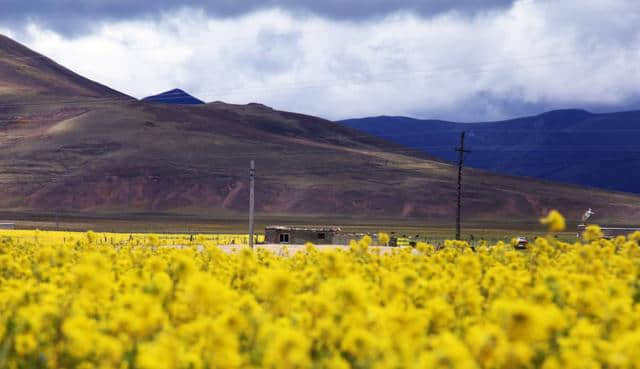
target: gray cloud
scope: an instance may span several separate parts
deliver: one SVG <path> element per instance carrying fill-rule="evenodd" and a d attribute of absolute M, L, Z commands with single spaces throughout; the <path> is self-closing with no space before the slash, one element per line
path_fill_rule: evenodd
<path fill-rule="evenodd" d="M 190 9 L 164 13 L 160 16 L 111 21 L 105 18 L 89 31 L 72 37 L 35 21 L 22 32 L 9 28 L 11 36 L 79 73 L 136 97 L 142 97 L 177 87 L 185 89 L 204 100 L 236 103 L 259 102 L 278 108 L 336 119 L 382 114 L 469 121 L 478 121 L 508 118 L 561 108 L 584 108 L 595 111 L 640 109 L 640 8 L 635 0 L 519 0 L 513 6 L 469 17 L 460 12 L 434 17 L 419 16 L 416 12 L 405 12 L 362 22 L 347 22 L 320 16 L 301 17 L 290 10 L 269 9 L 234 17 L 216 17 L 202 10 Z"/>
<path fill-rule="evenodd" d="M 308 14 L 342 20 L 364 20 L 383 16 L 400 11 L 411 12 L 424 17 L 428 17 L 448 12 L 455 12 L 461 14 L 470 14 L 511 6 L 517 0 L 203 0 L 35 0 L 1 0 L 0 22 L 15 27 L 27 21 L 32 21 L 67 35 L 81 34 L 97 23 L 151 17 L 185 8 L 202 9 L 211 17 L 232 17 L 266 9 L 277 8 L 300 14 Z"/>

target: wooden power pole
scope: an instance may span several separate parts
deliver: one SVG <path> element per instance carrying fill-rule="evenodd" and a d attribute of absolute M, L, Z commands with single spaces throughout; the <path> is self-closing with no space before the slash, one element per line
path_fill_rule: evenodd
<path fill-rule="evenodd" d="M 460 146 L 455 149 L 459 153 L 458 168 L 457 191 L 457 201 L 456 224 L 456 240 L 461 240 L 461 212 L 462 190 L 462 170 L 464 162 L 464 154 L 472 152 L 469 150 L 465 150 L 464 147 L 465 132 L 463 131 L 460 138 Z"/>
<path fill-rule="evenodd" d="M 250 181 L 249 207 L 249 247 L 252 248 L 254 247 L 254 197 L 255 175 L 255 164 L 254 160 L 251 160 L 249 173 Z"/>

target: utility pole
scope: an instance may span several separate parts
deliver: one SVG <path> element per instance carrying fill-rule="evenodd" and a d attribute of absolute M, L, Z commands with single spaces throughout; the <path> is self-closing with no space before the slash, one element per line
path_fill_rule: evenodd
<path fill-rule="evenodd" d="M 463 131 L 460 138 L 460 146 L 455 149 L 455 151 L 459 152 L 458 169 L 457 192 L 457 202 L 456 225 L 456 240 L 461 240 L 461 211 L 462 189 L 462 170 L 464 162 L 464 154 L 472 152 L 469 150 L 465 150 L 464 147 L 465 132 Z"/>
<path fill-rule="evenodd" d="M 250 181 L 249 207 L 249 247 L 253 249 L 254 245 L 254 197 L 255 175 L 255 164 L 254 160 L 251 160 L 249 173 Z"/>

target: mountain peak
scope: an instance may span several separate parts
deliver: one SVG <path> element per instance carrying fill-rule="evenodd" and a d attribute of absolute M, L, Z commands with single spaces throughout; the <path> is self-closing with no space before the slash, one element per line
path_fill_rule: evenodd
<path fill-rule="evenodd" d="M 7 101 L 24 99 L 25 96 L 76 97 L 82 97 L 120 99 L 128 100 L 130 97 L 112 89 L 83 77 L 60 65 L 54 61 L 34 51 L 4 35 L 0 34 L 0 75 L 2 79 L 0 83 L 0 90 L 3 90 L 3 99 Z"/>
<path fill-rule="evenodd" d="M 540 116 L 550 116 L 564 118 L 580 117 L 584 118 L 593 116 L 594 114 L 586 110 L 582 109 L 556 109 L 558 110 L 553 110 L 540 114 Z"/>
<path fill-rule="evenodd" d="M 142 101 L 154 103 L 171 104 L 184 104 L 188 105 L 205 104 L 202 100 L 198 99 L 186 92 L 178 88 L 174 88 L 174 89 L 155 95 L 143 98 Z"/>

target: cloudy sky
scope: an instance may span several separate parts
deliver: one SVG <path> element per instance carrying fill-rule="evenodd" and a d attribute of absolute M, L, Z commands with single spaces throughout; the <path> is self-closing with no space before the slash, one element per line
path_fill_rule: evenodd
<path fill-rule="evenodd" d="M 236 103 L 259 102 L 278 108 L 336 119 L 376 115 L 398 115 L 468 121 L 502 119 L 560 108 L 584 108 L 598 112 L 640 108 L 640 5 L 637 0 L 246 0 L 80 0 L 2 0 L 0 31 L 85 76 L 139 98 L 176 87 L 182 88 L 204 100 Z"/>

